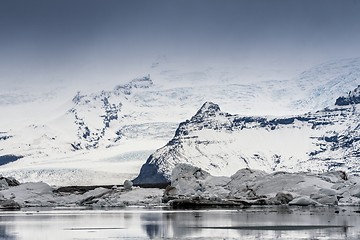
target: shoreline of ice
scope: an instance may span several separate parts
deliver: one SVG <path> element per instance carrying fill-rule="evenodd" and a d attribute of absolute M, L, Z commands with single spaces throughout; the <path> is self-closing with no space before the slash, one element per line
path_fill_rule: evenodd
<path fill-rule="evenodd" d="M 164 206 L 169 206 L 173 208 L 245 208 L 251 206 L 278 205 L 311 206 L 360 206 L 360 178 L 355 176 L 349 176 L 345 173 L 340 171 L 329 172 L 321 174 L 307 173 L 293 173 L 283 172 L 267 173 L 259 170 L 241 169 L 230 177 L 223 177 L 213 176 L 201 169 L 187 164 L 178 164 L 173 171 L 171 184 L 166 189 L 133 187 L 131 181 L 126 181 L 123 186 L 114 186 L 110 189 L 101 187 L 82 192 L 76 191 L 61 192 L 45 183 L 41 182 L 20 184 L 14 179 L 2 177 L 0 181 L 0 209 L 16 209 L 32 207 L 49 207 L 61 209 L 100 208 L 123 208 L 129 206 L 141 206 L 145 207 Z"/>

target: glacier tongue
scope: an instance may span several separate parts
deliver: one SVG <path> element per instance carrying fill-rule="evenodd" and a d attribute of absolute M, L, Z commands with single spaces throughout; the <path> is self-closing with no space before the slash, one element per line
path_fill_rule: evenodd
<path fill-rule="evenodd" d="M 221 111 L 218 105 L 207 101 L 191 119 L 181 123 L 176 131 L 175 136 L 164 146 L 151 155 L 141 169 L 139 176 L 135 179 L 135 183 L 150 183 L 169 182 L 171 172 L 178 163 L 187 163 L 201 168 L 213 175 L 221 175 L 230 176 L 242 168 L 248 168 L 264 170 L 268 172 L 284 170 L 293 172 L 298 171 L 313 171 L 320 172 L 334 170 L 344 170 L 351 173 L 360 173 L 360 168 L 358 164 L 360 136 L 359 126 L 360 110 L 360 105 L 333 106 L 319 111 L 298 115 L 279 118 L 257 117 L 234 115 Z"/>

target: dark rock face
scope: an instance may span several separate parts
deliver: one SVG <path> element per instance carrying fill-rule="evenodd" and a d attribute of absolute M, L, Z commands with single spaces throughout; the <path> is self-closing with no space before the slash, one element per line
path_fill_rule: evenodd
<path fill-rule="evenodd" d="M 337 99 L 336 100 L 335 105 L 340 106 L 344 106 L 353 104 L 357 104 L 360 103 L 360 84 L 357 88 L 352 91 L 349 92 L 347 96 L 342 96 Z"/>
<path fill-rule="evenodd" d="M 132 181 L 135 185 L 144 184 L 157 184 L 170 183 L 169 179 L 166 178 L 159 169 L 157 165 L 149 163 L 151 162 L 151 160 L 152 156 L 151 155 L 147 161 L 147 163 L 142 166 L 139 175 Z"/>
<path fill-rule="evenodd" d="M 17 160 L 22 158 L 24 156 L 8 155 L 3 155 L 1 156 L 0 157 L 0 166 L 3 165 L 4 165 L 8 163 L 13 162 Z"/>
<path fill-rule="evenodd" d="M 5 141 L 6 140 L 13 137 L 14 136 L 9 135 L 8 136 L 6 132 L 0 132 L 0 141 L 3 140 Z"/>

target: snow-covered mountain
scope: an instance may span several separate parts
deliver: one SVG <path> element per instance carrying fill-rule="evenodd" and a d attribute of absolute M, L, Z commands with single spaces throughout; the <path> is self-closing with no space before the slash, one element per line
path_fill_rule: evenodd
<path fill-rule="evenodd" d="M 294 78 L 292 82 L 297 90 L 293 92 L 291 104 L 294 108 L 304 112 L 318 110 L 332 105 L 335 97 L 344 95 L 356 87 L 360 82 L 360 61 L 359 57 L 354 59 L 345 59 L 327 62 L 311 68 L 303 72 Z"/>
<path fill-rule="evenodd" d="M 298 115 L 279 118 L 263 117 L 253 117 L 238 115 L 234 115 L 221 111 L 218 105 L 207 101 L 191 119 L 181 123 L 177 129 L 174 137 L 168 144 L 158 150 L 148 158 L 147 162 L 142 166 L 139 176 L 135 179 L 135 183 L 158 183 L 170 181 L 171 173 L 177 163 L 187 163 L 201 168 L 215 175 L 223 175 L 230 176 L 235 173 L 238 169 L 247 168 L 264 170 L 268 172 L 277 171 L 315 171 L 344 170 L 355 174 L 360 172 L 359 160 L 360 154 L 360 101 L 360 85 L 355 90 L 344 96 L 338 98 L 335 105 L 319 111 Z"/>
<path fill-rule="evenodd" d="M 328 63 L 315 67 L 289 80 L 264 80 L 252 82 L 241 79 L 242 74 L 233 69 L 221 69 L 206 67 L 193 70 L 173 65 L 158 63 L 140 74 L 145 76 L 129 81 L 122 81 L 110 88 L 109 85 L 83 86 L 79 84 L 75 90 L 72 86 L 58 86 L 53 89 L 24 91 L 17 89 L 10 91 L 0 90 L 0 111 L 4 117 L 0 118 L 0 173 L 6 176 L 13 176 L 22 181 L 42 181 L 57 185 L 82 184 L 113 184 L 136 176 L 141 166 L 151 153 L 163 146 L 171 139 L 179 123 L 185 119 L 189 119 L 204 101 L 212 101 L 218 103 L 224 111 L 238 113 L 244 116 L 285 116 L 304 113 L 332 105 L 334 101 L 333 97 L 344 95 L 358 85 L 360 72 L 360 59 L 348 59 Z"/>

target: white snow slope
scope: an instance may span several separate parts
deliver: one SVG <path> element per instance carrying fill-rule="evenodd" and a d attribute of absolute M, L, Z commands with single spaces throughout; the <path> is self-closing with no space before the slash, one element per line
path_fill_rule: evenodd
<path fill-rule="evenodd" d="M 224 111 L 254 116 L 267 115 L 277 116 L 298 114 L 333 105 L 335 98 L 355 88 L 360 81 L 360 59 L 346 59 L 317 66 L 290 80 L 270 80 L 251 83 L 239 78 L 236 71 L 205 67 L 197 70 L 191 69 L 181 70 L 172 65 L 157 66 L 140 73 L 147 76 L 119 84 L 110 90 L 97 90 L 87 94 L 79 88 L 79 92 L 62 88 L 25 92 L 20 89 L 0 93 L 0 111 L 2 115 L 0 122 L 0 162 L 10 155 L 22 156 L 23 158 L 0 166 L 0 174 L 14 177 L 23 182 L 30 181 L 42 181 L 56 185 L 118 184 L 137 175 L 142 164 L 150 154 L 167 143 L 172 136 L 179 122 L 190 118 L 205 101 L 212 101 L 220 104 Z M 291 133 L 300 144 L 288 146 L 284 156 L 294 153 L 299 159 L 303 156 L 296 153 L 306 151 L 311 143 L 300 141 L 309 135 L 305 132 L 293 129 L 278 133 L 277 141 L 268 146 L 275 150 L 281 147 L 281 142 L 287 143 Z M 260 131 L 249 133 L 256 142 L 261 141 L 269 143 L 266 132 Z M 234 147 L 247 139 L 239 136 L 232 135 Z M 226 137 L 226 133 L 220 133 L 219 140 Z M 218 143 L 217 148 L 227 148 Z M 260 163 L 259 168 L 268 169 Z M 90 86 L 83 86 L 87 91 Z M 203 131 L 204 136 L 209 133 Z"/>

